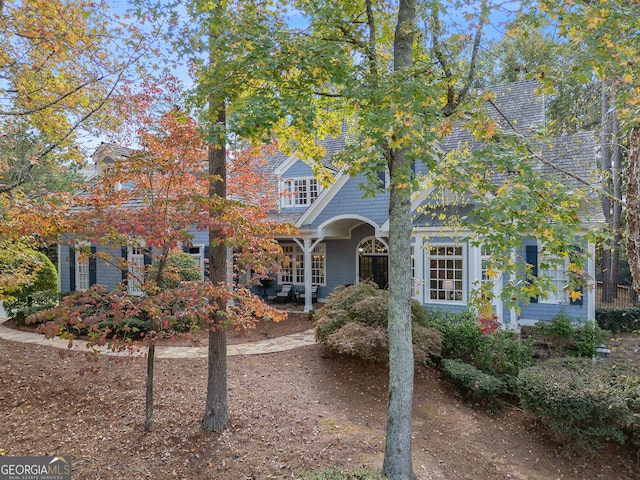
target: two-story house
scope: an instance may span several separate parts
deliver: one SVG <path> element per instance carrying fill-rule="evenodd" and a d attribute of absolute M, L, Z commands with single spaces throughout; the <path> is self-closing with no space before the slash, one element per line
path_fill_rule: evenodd
<path fill-rule="evenodd" d="M 283 285 L 291 286 L 292 294 L 314 292 L 304 296 L 305 311 L 312 310 L 314 301 L 322 302 L 338 287 L 370 279 L 384 289 L 388 283 L 389 193 L 381 190 L 374 198 L 365 198 L 361 185 L 365 180 L 363 176 L 351 176 L 335 168 L 331 160 L 334 153 L 345 147 L 345 138 L 341 137 L 323 141 L 327 153 L 323 163 L 333 176 L 333 182 L 324 189 L 316 178 L 311 166 L 293 155 L 276 154 L 269 158 L 268 171 L 282 192 L 278 211 L 272 212 L 271 219 L 292 224 L 298 228 L 298 235 L 278 238 L 284 254 L 280 271 L 274 274 L 275 283 L 268 292 L 273 296 Z M 427 216 L 421 209 L 437 192 L 426 190 L 416 195 L 412 207 L 414 211 L 414 233 L 412 247 L 412 264 L 407 266 L 407 272 L 414 280 L 414 297 L 425 305 L 457 311 L 468 308 L 472 288 L 486 279 L 483 248 L 466 241 L 466 232 L 447 228 L 442 216 Z M 561 311 L 579 321 L 595 320 L 595 292 L 586 288 L 582 299 L 571 302 L 566 289 L 568 271 L 560 267 L 548 272 L 556 289 L 546 299 L 534 299 L 522 306 L 519 314 L 495 299 L 494 308 L 501 322 L 509 326 L 550 319 Z M 520 132 L 532 131 L 544 124 L 544 99 L 536 94 L 537 81 L 525 81 L 494 88 L 494 104 L 499 110 L 490 114 L 508 118 L 508 125 L 517 125 Z M 87 261 L 81 266 L 71 247 L 62 245 L 59 254 L 61 291 L 85 288 L 94 281 L 112 287 L 125 278 L 127 274 Z M 597 142 L 590 132 L 558 138 L 553 145 L 553 160 L 562 170 L 582 174 L 595 168 L 597 163 Z M 513 256 L 532 265 L 537 273 L 539 241 L 530 237 Z M 203 267 L 208 253 L 206 232 L 194 232 L 193 244 L 185 247 Z M 473 138 L 459 128 L 441 142 L 441 155 L 464 144 L 474 146 Z M 126 150 L 103 144 L 94 155 L 94 160 L 103 165 L 110 156 L 126 157 Z M 121 256 L 136 260 L 141 268 L 149 259 L 142 250 L 138 252 L 122 249 Z M 594 245 L 582 246 L 590 253 L 587 271 L 590 278 L 595 278 Z M 597 208 L 589 208 L 583 220 L 586 225 L 602 220 Z M 493 291 L 499 299 L 501 286 L 498 281 Z M 424 171 L 424 165 L 416 165 L 417 172 Z M 540 169 L 552 171 L 552 167 L 543 165 Z M 135 285 L 131 285 L 129 293 L 135 293 Z M 473 210 L 473 204 L 462 207 Z"/>

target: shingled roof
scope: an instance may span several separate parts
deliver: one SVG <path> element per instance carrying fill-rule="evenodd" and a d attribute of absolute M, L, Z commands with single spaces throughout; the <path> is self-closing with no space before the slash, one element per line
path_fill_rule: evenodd
<path fill-rule="evenodd" d="M 538 95 L 537 91 L 540 87 L 540 83 L 534 80 L 510 83 L 489 88 L 494 97 L 489 101 L 483 102 L 483 107 L 503 130 L 509 130 L 520 134 L 527 138 L 531 137 L 534 133 L 545 126 L 545 111 L 544 96 Z M 479 148 L 482 142 L 475 139 L 469 131 L 457 126 L 450 135 L 442 139 L 440 143 L 445 153 L 466 144 L 472 148 Z M 483 92 L 475 92 L 480 95 Z"/>

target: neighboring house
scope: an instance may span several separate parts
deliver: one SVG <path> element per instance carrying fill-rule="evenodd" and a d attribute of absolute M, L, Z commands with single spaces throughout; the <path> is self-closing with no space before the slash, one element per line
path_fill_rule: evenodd
<path fill-rule="evenodd" d="M 292 294 L 317 291 L 317 298 L 321 303 L 338 287 L 358 283 L 364 279 L 373 281 L 384 289 L 388 284 L 388 216 L 389 192 L 382 192 L 373 198 L 363 198 L 364 176 L 351 176 L 335 168 L 331 162 L 332 155 L 344 147 L 344 137 L 323 141 L 327 153 L 324 164 L 335 177 L 331 186 L 323 188 L 315 178 L 312 168 L 295 156 L 278 155 L 270 156 L 268 170 L 281 192 L 280 209 L 270 215 L 272 220 L 291 223 L 298 227 L 298 236 L 278 237 L 284 253 L 281 269 L 276 275 L 267 295 L 272 296 L 284 285 L 293 285 Z M 435 192 L 426 191 L 416 197 L 414 203 L 414 233 L 412 245 L 412 264 L 407 266 L 407 274 L 411 274 L 415 283 L 414 297 L 425 305 L 456 311 L 468 308 L 469 296 L 474 284 L 484 281 L 483 250 L 463 239 L 465 232 L 444 229 L 443 224 L 419 212 L 419 207 L 430 202 Z M 566 293 L 567 272 L 561 268 L 551 272 L 558 290 L 546 300 L 533 299 L 528 305 L 522 305 L 520 316 L 497 300 L 494 306 L 501 322 L 508 326 L 550 319 L 562 311 L 579 321 L 595 320 L 595 292 L 586 289 L 580 302 L 570 302 Z M 526 132 L 544 123 L 544 102 L 534 94 L 538 82 L 528 81 L 493 88 L 500 110 L 520 132 Z M 96 282 L 112 288 L 126 277 L 126 273 L 90 260 L 81 266 L 72 248 L 61 245 L 59 254 L 61 287 L 62 291 L 83 288 Z M 555 142 L 553 159 L 564 169 L 581 173 L 595 169 L 597 161 L 596 141 L 590 133 L 560 138 Z M 532 237 L 514 254 L 532 265 L 535 273 L 538 267 L 537 256 L 539 243 Z M 126 158 L 127 151 L 103 144 L 93 156 L 98 165 L 109 165 L 104 159 Z M 208 252 L 206 232 L 196 232 L 192 246 L 184 247 L 202 263 Z M 456 131 L 442 142 L 442 155 L 471 139 L 463 131 Z M 135 258 L 141 269 L 151 258 L 142 251 L 124 250 L 112 252 L 130 260 Z M 595 279 L 594 245 L 585 245 L 591 255 L 587 274 Z M 584 218 L 585 223 L 601 222 L 601 216 L 595 208 Z M 304 295 L 305 312 L 313 308 L 311 295 Z M 424 166 L 416 165 L 417 171 L 424 171 Z M 500 285 L 496 285 L 495 293 L 500 294 Z M 136 284 L 129 287 L 134 294 Z"/>

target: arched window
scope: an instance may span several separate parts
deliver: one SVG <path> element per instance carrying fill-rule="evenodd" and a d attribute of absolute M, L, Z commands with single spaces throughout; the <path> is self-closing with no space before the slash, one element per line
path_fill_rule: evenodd
<path fill-rule="evenodd" d="M 358 252 L 362 255 L 388 255 L 388 249 L 386 244 L 377 238 L 372 237 L 362 241 L 359 245 Z"/>

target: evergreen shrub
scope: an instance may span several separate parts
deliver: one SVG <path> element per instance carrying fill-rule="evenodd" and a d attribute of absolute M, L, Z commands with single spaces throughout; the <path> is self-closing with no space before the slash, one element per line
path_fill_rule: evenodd
<path fill-rule="evenodd" d="M 593 455 L 603 442 L 611 440 L 621 443 L 628 441 L 638 443 L 640 411 L 640 379 L 637 366 L 623 363 L 612 364 L 595 362 L 590 359 L 565 357 L 552 359 L 522 370 L 518 376 L 517 385 L 522 407 L 534 414 L 539 422 L 548 428 L 554 440 L 561 444 L 567 453 L 585 453 Z"/>
<path fill-rule="evenodd" d="M 640 330 L 640 308 L 639 306 L 621 308 L 617 307 L 596 307 L 596 321 L 599 327 L 614 333 L 635 332 Z"/>
<path fill-rule="evenodd" d="M 23 286 L 21 289 L 12 294 L 15 300 L 4 302 L 4 307 L 8 315 L 16 318 L 19 322 L 23 322 L 26 316 L 41 310 L 53 307 L 57 301 L 58 274 L 56 268 L 48 257 L 42 252 L 32 250 L 27 252 L 15 261 L 28 262 L 31 269 L 36 270 L 36 276 L 35 281 L 31 284 Z"/>

